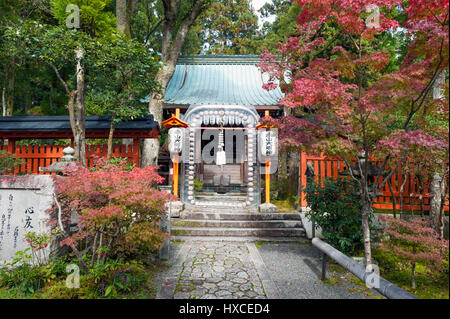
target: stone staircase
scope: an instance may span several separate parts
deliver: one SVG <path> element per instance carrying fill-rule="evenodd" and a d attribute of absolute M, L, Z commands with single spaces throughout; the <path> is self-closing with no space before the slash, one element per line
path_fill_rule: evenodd
<path fill-rule="evenodd" d="M 282 241 L 294 241 L 305 238 L 306 234 L 302 224 L 300 214 L 296 213 L 258 213 L 242 207 L 226 207 L 195 205 L 197 206 L 187 206 L 185 210 L 181 212 L 179 218 L 171 218 L 171 231 L 172 239 L 182 241 L 193 236 L 202 237 L 206 240 L 211 239 L 241 240 Z"/>
<path fill-rule="evenodd" d="M 234 193 L 220 194 L 213 192 L 200 192 L 195 195 L 196 203 L 196 207 L 200 209 L 204 209 L 208 207 L 220 208 L 229 207 L 227 208 L 236 207 L 243 207 L 245 203 L 246 199 L 246 194 L 238 192 Z"/>

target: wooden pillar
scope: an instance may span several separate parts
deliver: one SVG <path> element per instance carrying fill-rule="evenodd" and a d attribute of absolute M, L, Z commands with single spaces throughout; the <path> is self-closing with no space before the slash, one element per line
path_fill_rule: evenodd
<path fill-rule="evenodd" d="M 299 178 L 299 185 L 300 199 L 299 203 L 300 207 L 304 207 L 307 205 L 306 200 L 306 196 L 303 190 L 302 191 L 302 187 L 306 187 L 307 182 L 306 169 L 307 167 L 306 152 L 300 152 L 300 157 Z"/>
<path fill-rule="evenodd" d="M 7 151 L 11 154 L 15 154 L 16 152 L 16 141 L 17 140 L 8 138 L 8 140 Z M 17 174 L 19 172 L 19 168 L 17 167 L 16 166 L 13 170 L 13 174 Z"/>
<path fill-rule="evenodd" d="M 178 159 L 178 155 L 176 155 L 173 160 L 173 194 L 176 196 L 178 196 L 178 175 L 179 177 L 178 170 L 179 166 Z"/>
<path fill-rule="evenodd" d="M 136 163 L 136 167 L 139 167 L 140 165 L 140 139 L 138 138 L 133 138 L 133 161 L 135 165 Z"/>
<path fill-rule="evenodd" d="M 265 176 L 266 196 L 265 196 L 266 198 L 265 203 L 270 203 L 270 160 L 267 160 L 265 166 Z"/>
<path fill-rule="evenodd" d="M 176 155 L 173 160 L 173 194 L 176 196 L 178 196 L 178 190 L 179 166 L 179 160 L 178 155 Z M 178 107 L 175 111 L 175 116 L 178 120 L 180 117 L 180 110 Z"/>
<path fill-rule="evenodd" d="M 8 139 L 8 144 L 7 151 L 11 154 L 15 154 L 16 152 L 16 140 L 14 139 Z"/>

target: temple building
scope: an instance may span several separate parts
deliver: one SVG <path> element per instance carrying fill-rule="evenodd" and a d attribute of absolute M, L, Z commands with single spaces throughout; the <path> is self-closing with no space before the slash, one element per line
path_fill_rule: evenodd
<path fill-rule="evenodd" d="M 256 208 L 261 202 L 261 177 L 265 166 L 258 152 L 260 140 L 257 133 L 260 117 L 268 114 L 275 117 L 282 113 L 278 101 L 284 96 L 279 88 L 269 91 L 262 89 L 264 76 L 256 65 L 261 61 L 254 55 L 217 56 L 213 55 L 180 56 L 174 73 L 165 94 L 164 118 L 169 120 L 179 114 L 177 118 L 182 129 L 179 134 L 183 134 L 183 145 L 179 158 L 179 194 L 181 201 L 188 205 L 214 205 Z M 142 101 L 148 103 L 148 99 Z"/>

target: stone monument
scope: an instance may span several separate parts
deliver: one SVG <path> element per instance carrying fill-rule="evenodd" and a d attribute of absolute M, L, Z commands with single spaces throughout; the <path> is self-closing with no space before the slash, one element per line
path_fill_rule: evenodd
<path fill-rule="evenodd" d="M 29 247 L 24 239 L 24 235 L 29 232 L 34 232 L 38 234 L 44 233 L 50 231 L 46 223 L 48 216 L 46 210 L 51 207 L 53 200 L 53 192 L 54 190 L 52 177 L 47 175 L 32 175 L 30 176 L 0 176 L 0 264 L 11 261 L 17 251 L 22 251 Z M 44 249 L 50 249 L 49 247 Z"/>

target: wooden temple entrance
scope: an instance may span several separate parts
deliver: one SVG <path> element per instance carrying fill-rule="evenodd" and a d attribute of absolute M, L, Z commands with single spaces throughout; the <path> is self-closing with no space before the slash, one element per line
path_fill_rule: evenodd
<path fill-rule="evenodd" d="M 232 204 L 243 207 L 259 206 L 260 202 L 259 188 L 260 184 L 259 163 L 257 156 L 256 126 L 259 120 L 259 116 L 254 107 L 233 105 L 191 105 L 182 119 L 188 126 L 185 131 L 185 142 L 182 154 L 183 162 L 180 174 L 181 178 L 180 193 L 181 200 L 191 205 L 204 205 L 211 204 L 221 196 L 215 197 L 213 201 L 208 195 L 223 194 L 236 197 L 229 198 L 223 195 L 221 205 Z M 201 190 L 195 188 L 198 183 L 202 184 Z"/>
<path fill-rule="evenodd" d="M 179 58 L 173 75 L 166 89 L 164 99 L 164 126 L 174 128 L 174 143 L 183 143 L 182 151 L 170 152 L 171 161 L 168 174 L 172 177 L 173 191 L 186 206 L 193 205 L 238 206 L 247 209 L 257 208 L 261 203 L 261 176 L 264 176 L 266 163 L 261 163 L 258 157 L 258 139 L 257 128 L 260 117 L 266 113 L 276 117 L 282 113 L 278 101 L 284 96 L 279 87 L 270 91 L 262 89 L 266 80 L 257 65 L 261 61 L 257 55 L 192 55 Z M 141 102 L 148 103 L 149 97 Z"/>
<path fill-rule="evenodd" d="M 195 174 L 195 178 L 203 183 L 202 190 L 207 192 L 228 193 L 245 193 L 245 185 L 248 181 L 247 158 L 244 156 L 247 151 L 247 140 L 244 129 L 231 127 L 224 128 L 212 127 L 200 127 L 202 137 L 200 150 L 202 154 L 208 152 L 213 161 L 209 163 L 202 160 L 197 166 Z M 209 133 L 218 131 L 218 142 L 221 143 L 223 137 L 224 150 L 227 157 L 224 165 L 217 162 L 218 156 L 217 152 L 219 147 L 208 148 L 209 144 L 214 142 L 214 135 Z M 233 134 L 226 134 L 226 129 L 231 129 Z"/>

